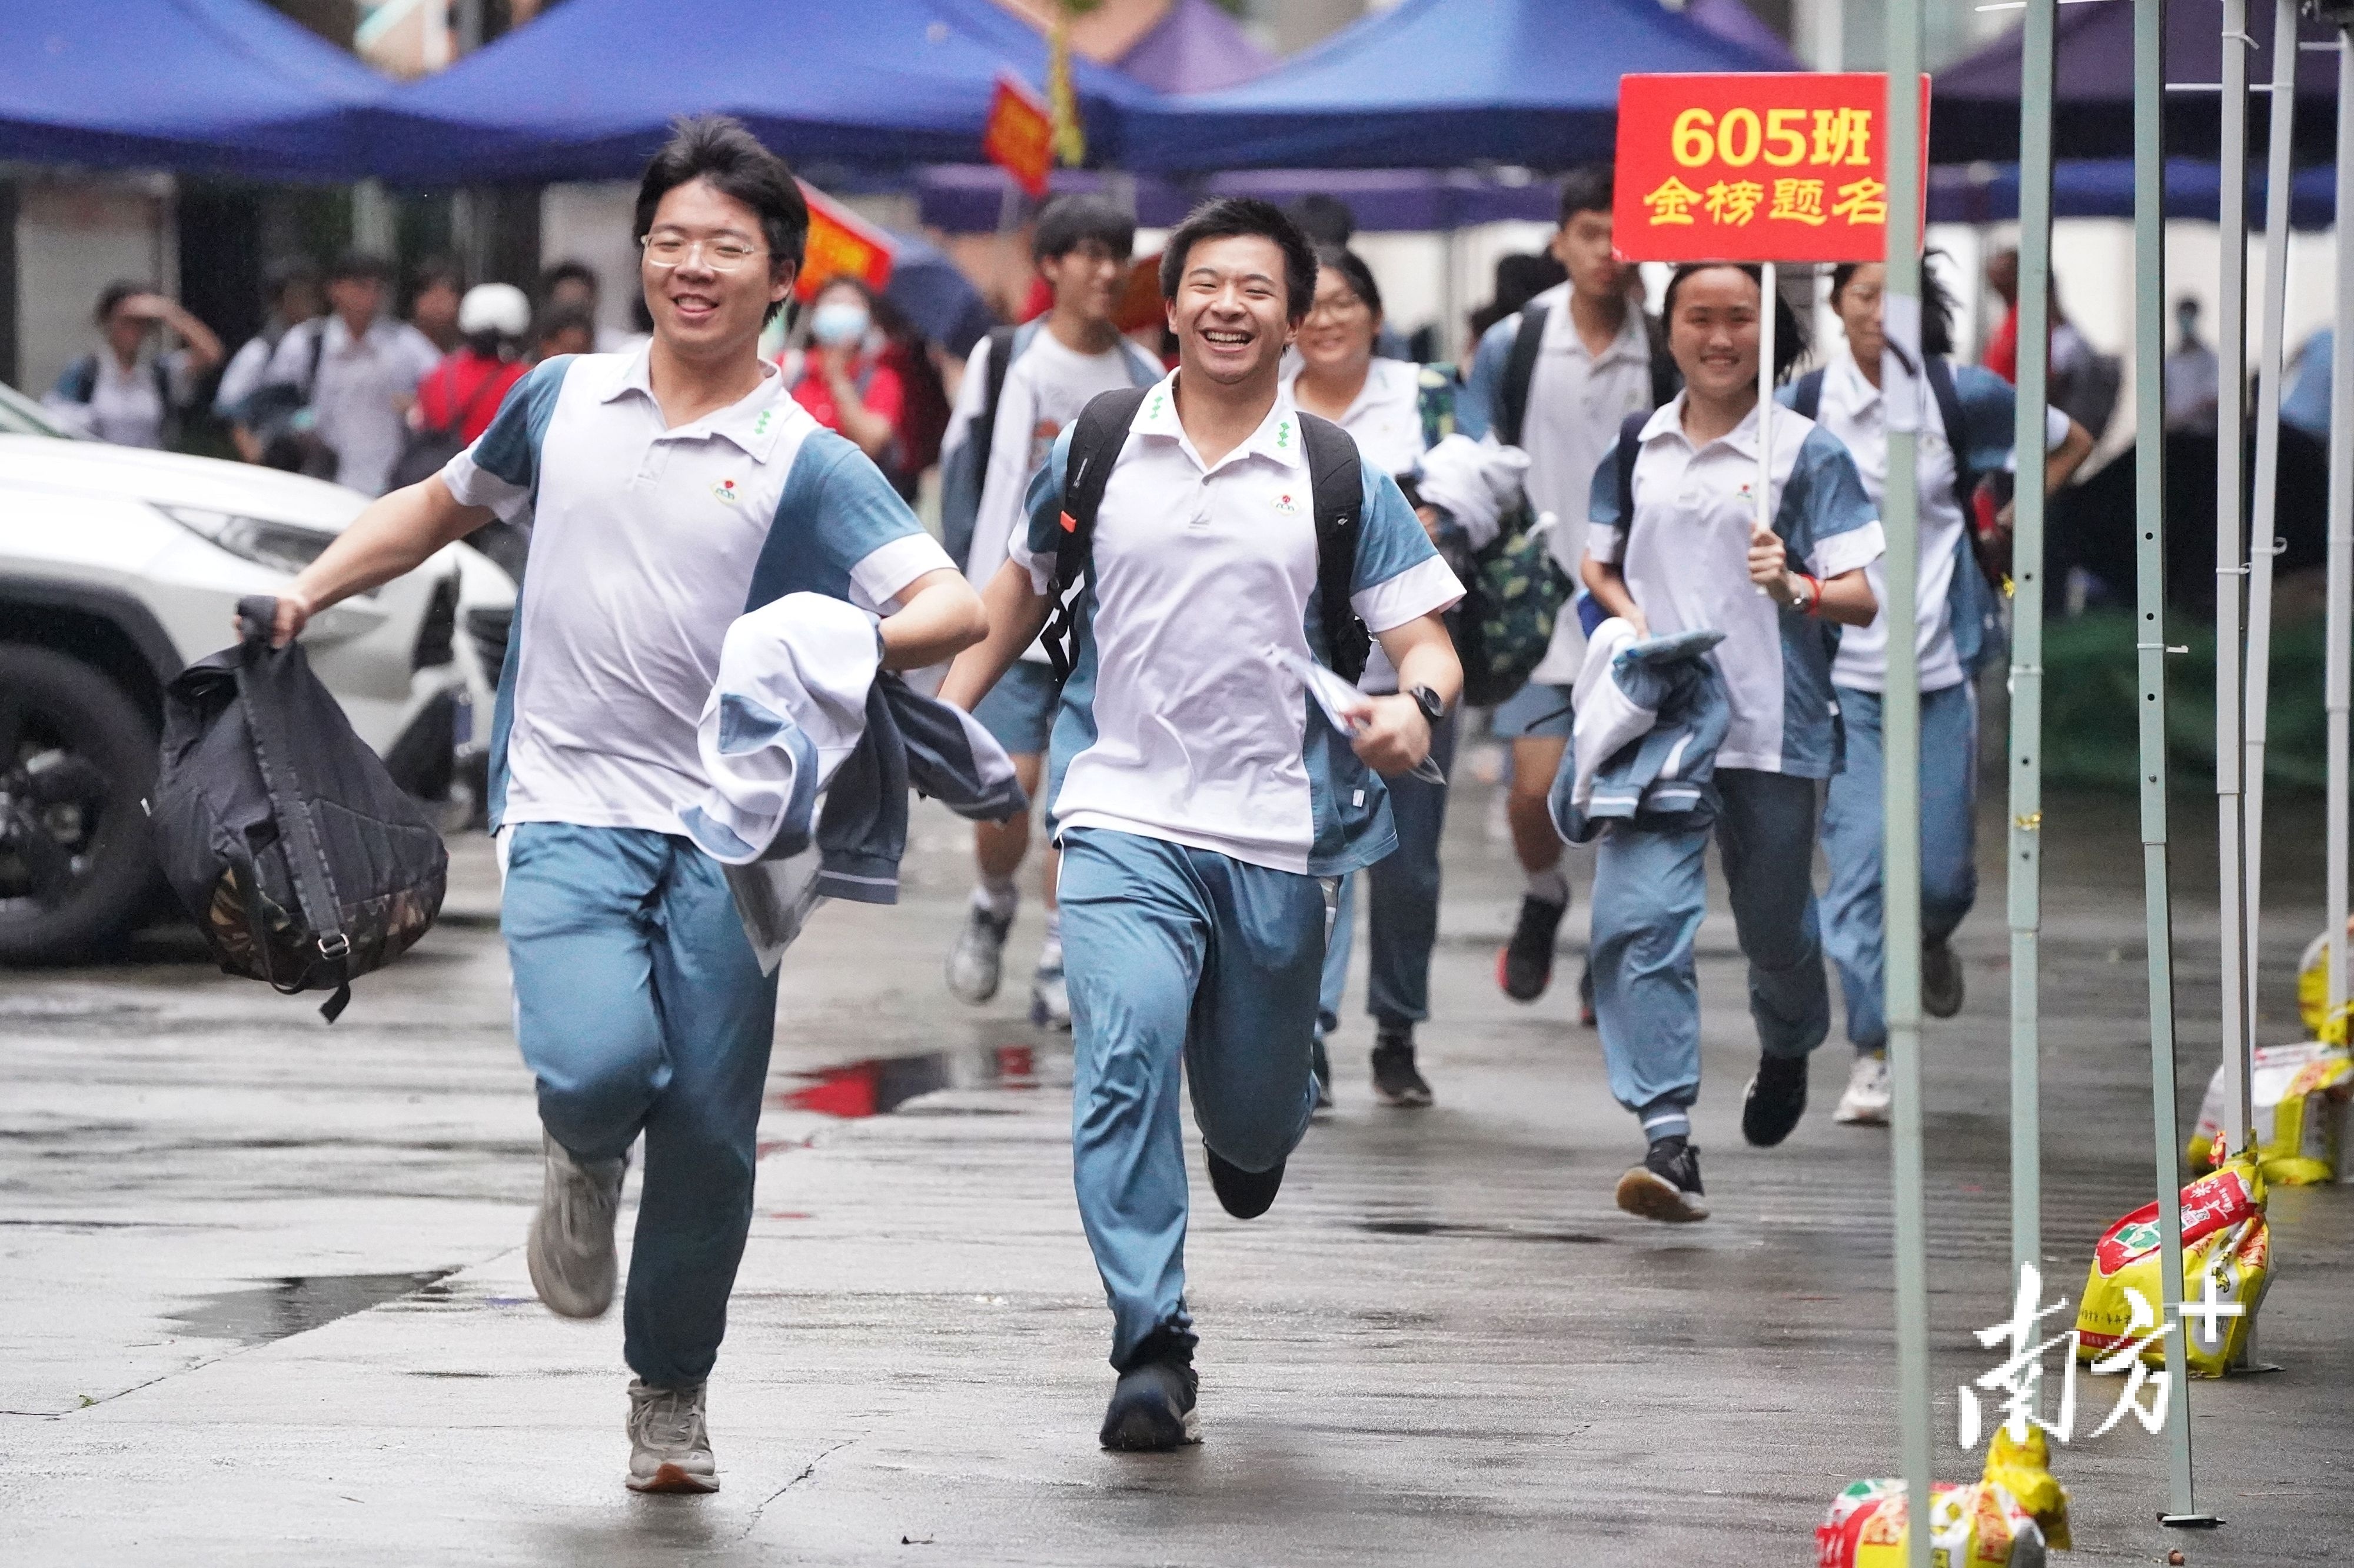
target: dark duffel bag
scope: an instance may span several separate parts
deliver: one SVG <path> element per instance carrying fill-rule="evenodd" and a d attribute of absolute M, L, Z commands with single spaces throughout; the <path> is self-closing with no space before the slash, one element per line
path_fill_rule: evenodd
<path fill-rule="evenodd" d="M 239 602 L 243 641 L 189 666 L 166 689 L 161 766 L 151 816 L 164 873 L 225 972 L 266 980 L 282 993 L 333 988 L 321 1013 L 332 1023 L 349 1000 L 350 981 L 391 961 L 420 938 L 438 914 L 447 885 L 447 854 L 440 833 L 355 732 L 340 705 L 312 673 L 300 645 L 269 647 L 275 600 L 251 597 Z"/>

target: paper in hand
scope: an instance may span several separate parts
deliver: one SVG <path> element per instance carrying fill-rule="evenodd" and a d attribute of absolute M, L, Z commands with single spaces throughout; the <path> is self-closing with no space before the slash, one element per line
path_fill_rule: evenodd
<path fill-rule="evenodd" d="M 1368 696 L 1331 670 L 1293 652 L 1270 644 L 1266 652 L 1269 660 L 1301 680 L 1334 727 L 1345 735 L 1354 736 L 1372 711 Z M 1447 779 L 1433 758 L 1427 756 L 1406 776 L 1443 786 Z"/>

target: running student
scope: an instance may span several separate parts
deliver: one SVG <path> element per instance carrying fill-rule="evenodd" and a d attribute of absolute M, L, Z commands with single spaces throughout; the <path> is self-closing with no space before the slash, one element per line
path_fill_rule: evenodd
<path fill-rule="evenodd" d="M 1635 273 L 1612 257 L 1612 170 L 1597 165 L 1573 172 L 1563 183 L 1560 228 L 1548 248 L 1570 275 L 1567 281 L 1535 296 L 1522 310 L 1490 327 L 1479 343 L 1457 414 L 1462 430 L 1528 450 L 1526 494 L 1533 512 L 1558 519 L 1550 539 L 1554 558 L 1575 582 L 1585 550 L 1587 498 L 1594 475 L 1628 416 L 1659 407 L 1675 391 L 1673 364 L 1630 288 Z M 1492 733 L 1511 743 L 1511 779 L 1506 807 L 1514 847 L 1527 881 L 1512 936 L 1498 958 L 1498 983 L 1514 1001 L 1534 1001 L 1550 985 L 1557 931 L 1572 895 L 1561 864 L 1564 847 L 1548 813 L 1547 798 L 1571 734 L 1571 690 L 1583 662 L 1585 640 L 1576 615 L 1564 609 L 1546 653 L 1522 690 L 1495 708 Z M 1593 1022 L 1591 963 L 1580 981 L 1582 1022 Z"/>
<path fill-rule="evenodd" d="M 1452 428 L 1452 376 L 1373 352 L 1384 323 L 1381 293 L 1366 262 L 1347 249 L 1320 246 L 1313 304 L 1296 334 L 1297 369 L 1285 388 L 1297 408 L 1334 421 L 1354 440 L 1364 465 L 1402 479 L 1413 476 L 1426 450 Z M 1440 876 L 1439 844 L 1447 798 L 1447 783 L 1403 776 L 1386 783 L 1399 848 L 1371 867 L 1369 1009 L 1377 1027 L 1371 1062 L 1373 1093 L 1384 1105 L 1413 1108 L 1432 1104 L 1432 1093 L 1416 1061 L 1415 1026 L 1428 1018 L 1429 966 L 1437 932 Z M 1358 878 L 1352 876 L 1340 888 L 1337 918 L 1327 943 L 1313 1058 L 1320 1107 L 1331 1101 L 1327 1035 L 1336 1028 L 1347 975 Z M 1370 694 L 1396 693 L 1398 673 L 1377 647 L 1371 652 L 1360 687 Z M 1457 723 L 1450 712 L 1435 717 L 1430 754 L 1444 773 L 1452 768 Z M 1437 527 L 1437 512 L 1426 505 L 1416 508 L 1427 531 Z"/>
<path fill-rule="evenodd" d="M 705 1394 L 752 1210 L 756 1130 L 777 1009 L 777 979 L 762 975 L 719 868 L 684 836 L 673 806 L 706 789 L 695 734 L 726 630 L 738 614 L 795 590 L 824 593 L 877 613 L 884 665 L 907 670 L 946 660 L 982 634 L 978 599 L 871 462 L 802 411 L 757 351 L 762 326 L 789 295 L 803 254 L 808 212 L 788 168 L 732 119 L 684 121 L 645 171 L 634 215 L 652 339 L 628 355 L 568 355 L 539 365 L 517 386 L 487 431 L 439 474 L 374 503 L 278 601 L 281 643 L 324 607 L 410 570 L 440 546 L 532 506 L 535 538 L 497 701 L 489 801 L 506 878 L 501 919 L 514 975 L 517 1042 L 538 1083 L 546 1184 L 526 1255 L 540 1299 L 566 1318 L 601 1316 L 616 1290 L 615 1223 L 630 1148 L 643 1134 L 647 1159 L 624 1311 L 631 1452 L 626 1485 L 639 1491 L 710 1492 L 719 1485 L 704 1421 Z"/>
<path fill-rule="evenodd" d="M 1037 219 L 1033 246 L 1036 270 L 1054 293 L 1048 314 L 1023 326 L 992 331 L 970 358 L 952 423 L 960 428 L 943 475 L 944 531 L 952 542 L 968 526 L 967 578 L 983 588 L 1005 562 L 1030 476 L 1043 465 L 1056 436 L 1097 394 L 1123 387 L 1150 386 L 1163 374 L 1160 363 L 1121 336 L 1113 320 L 1132 257 L 1134 220 L 1101 196 L 1070 196 L 1051 201 Z M 1029 848 L 1030 822 L 1026 815 L 974 827 L 978 879 L 968 919 L 947 961 L 948 986 L 960 999 L 977 1005 L 991 1000 L 1001 984 L 1003 948 L 1021 900 L 1016 878 Z M 1029 647 L 973 714 L 1010 754 L 1025 792 L 1037 797 L 1057 692 L 1044 649 Z M 1046 928 L 1029 991 L 1033 1024 L 1067 1030 L 1070 1018 L 1055 891 L 1055 855 L 1050 846 L 1040 871 Z M 944 515 L 958 491 L 970 520 Z M 948 470 L 964 476 L 951 484 Z"/>
<path fill-rule="evenodd" d="M 1811 885 L 1818 784 L 1839 768 L 1838 721 L 1829 678 L 1840 627 L 1869 624 L 1876 606 L 1865 568 L 1882 553 L 1882 531 L 1847 450 L 1800 415 L 1779 410 L 1772 420 L 1768 531 L 1755 528 L 1761 289 L 1756 268 L 1711 262 L 1679 267 L 1665 292 L 1667 333 L 1685 390 L 1639 426 L 1631 476 L 1631 517 L 1622 503 L 1616 460 L 1595 476 L 1584 581 L 1606 611 L 1653 635 L 1711 629 L 1725 634 L 1713 652 L 1731 713 L 1703 814 L 1712 815 L 1764 1056 L 1743 1102 L 1743 1135 L 1760 1148 L 1781 1143 L 1806 1108 L 1808 1055 L 1829 1033 L 1829 999 Z M 1692 944 L 1706 906 L 1705 853 L 1712 828 L 1656 830 L 1614 821 L 1597 841 L 1592 916 L 1596 1012 L 1614 1097 L 1640 1118 L 1649 1149 L 1617 1187 L 1618 1206 L 1651 1219 L 1699 1220 L 1708 1213 L 1689 1118 L 1700 1083 L 1700 1016 Z M 1796 317 L 1776 299 L 1777 376 L 1804 351 Z"/>
<path fill-rule="evenodd" d="M 1267 1209 L 1312 1109 L 1311 1047 L 1332 878 L 1380 860 L 1396 845 L 1381 775 L 1415 768 L 1431 745 L 1430 711 L 1451 707 L 1461 674 L 1440 615 L 1461 593 L 1395 484 L 1336 428 L 1299 412 L 1279 385 L 1281 355 L 1311 306 L 1317 265 L 1304 237 L 1270 204 L 1240 197 L 1204 205 L 1170 236 L 1160 274 L 1181 368 L 1149 389 L 1104 395 L 1060 438 L 1028 493 L 1025 522 L 987 591 L 991 635 L 954 664 L 940 695 L 965 706 L 980 701 L 1047 623 L 1058 579 L 1081 582 L 1052 752 L 1048 821 L 1063 853 L 1061 894 L 1075 1041 L 1073 1139 L 1077 1202 L 1114 1317 L 1111 1362 L 1120 1374 L 1100 1431 L 1106 1446 L 1158 1450 L 1194 1440 L 1196 1382 L 1182 1258 L 1189 1201 L 1177 1094 L 1187 1079 L 1212 1185 L 1230 1214 L 1249 1219 Z M 1320 717 L 1300 679 L 1270 654 L 1354 665 L 1370 628 L 1407 692 L 1372 698 L 1353 743 Z"/>
<path fill-rule="evenodd" d="M 1977 752 L 1976 674 L 2004 652 L 1999 595 L 1978 565 L 1966 525 L 1977 481 L 2011 466 L 2016 389 L 1988 369 L 1950 364 L 1952 302 L 1932 269 L 1922 271 L 1922 342 L 1931 391 L 1918 443 L 1919 569 L 1915 625 L 1920 704 L 1922 1007 L 1932 1018 L 1954 1017 L 1964 1002 L 1964 975 L 1949 939 L 1974 904 L 1976 890 L 1974 817 Z M 1855 1062 L 1834 1118 L 1841 1123 L 1885 1124 L 1891 1101 L 1885 1053 L 1882 701 L 1885 683 L 1888 616 L 1884 612 L 1841 636 L 1831 676 L 1845 731 L 1845 767 L 1828 782 L 1821 828 L 1830 879 L 1823 902 L 1825 945 L 1840 974 Z M 1880 506 L 1887 468 L 1882 380 L 1883 265 L 1865 262 L 1835 269 L 1830 300 L 1846 330 L 1847 344 L 1827 366 L 1782 388 L 1779 397 L 1848 447 L 1875 510 Z M 2046 489 L 2062 484 L 2093 449 L 2092 435 L 2058 408 L 2047 409 Z M 1886 602 L 1880 566 L 1868 567 L 1874 599 Z"/>

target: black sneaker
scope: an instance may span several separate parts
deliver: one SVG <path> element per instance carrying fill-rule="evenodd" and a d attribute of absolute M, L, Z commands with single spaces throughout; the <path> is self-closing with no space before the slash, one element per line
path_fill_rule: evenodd
<path fill-rule="evenodd" d="M 1556 934 L 1567 906 L 1524 895 L 1512 938 L 1499 954 L 1497 969 L 1498 984 L 1510 998 L 1525 1002 L 1538 999 L 1548 987 L 1552 971 Z"/>
<path fill-rule="evenodd" d="M 1596 1027 L 1597 1018 L 1595 1003 L 1595 986 L 1591 964 L 1589 960 L 1582 969 L 1579 982 L 1579 1022 L 1582 1026 L 1589 1028 Z"/>
<path fill-rule="evenodd" d="M 1807 1107 L 1808 1058 L 1765 1055 L 1744 1093 L 1742 1118 L 1743 1135 L 1751 1145 L 1762 1148 L 1776 1147 L 1794 1129 Z"/>
<path fill-rule="evenodd" d="M 1924 1012 L 1932 1018 L 1946 1019 L 1956 1016 L 1964 1004 L 1965 984 L 1962 966 L 1947 942 L 1924 943 L 1921 959 L 1921 1001 Z"/>
<path fill-rule="evenodd" d="M 1331 1089 L 1331 1070 L 1325 1039 L 1319 1033 L 1311 1043 L 1311 1075 L 1313 1086 L 1313 1101 L 1310 1115 L 1320 1115 L 1331 1109 L 1334 1104 Z"/>
<path fill-rule="evenodd" d="M 1682 1137 L 1667 1137 L 1652 1141 L 1643 1162 L 1630 1169 L 1618 1181 L 1616 1191 L 1617 1205 L 1631 1214 L 1665 1223 L 1687 1223 L 1705 1219 L 1709 1214 L 1699 1169 L 1697 1148 Z"/>
<path fill-rule="evenodd" d="M 1374 1096 L 1384 1105 L 1405 1109 L 1430 1107 L 1434 1098 L 1430 1086 L 1417 1069 L 1411 1027 L 1401 1033 L 1379 1032 L 1370 1057 Z"/>
<path fill-rule="evenodd" d="M 1205 1141 L 1203 1149 L 1212 1185 L 1223 1207 L 1233 1217 L 1248 1220 L 1259 1216 L 1270 1207 L 1282 1183 L 1286 1161 L 1279 1160 L 1270 1169 L 1258 1172 L 1247 1172 L 1222 1159 Z"/>
<path fill-rule="evenodd" d="M 1108 1404 L 1098 1437 L 1104 1448 L 1134 1452 L 1161 1452 L 1199 1442 L 1196 1401 L 1198 1375 L 1189 1362 L 1165 1359 L 1143 1362 L 1120 1375 Z"/>

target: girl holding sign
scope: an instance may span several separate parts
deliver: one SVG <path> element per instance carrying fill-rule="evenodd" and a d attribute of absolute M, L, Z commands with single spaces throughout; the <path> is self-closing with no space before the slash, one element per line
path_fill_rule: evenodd
<path fill-rule="evenodd" d="M 1593 485 L 1583 579 L 1603 609 L 1649 635 L 1714 629 L 1725 636 L 1712 653 L 1730 715 L 1703 809 L 1688 817 L 1611 821 L 1598 838 L 1591 920 L 1596 1013 L 1614 1097 L 1641 1119 L 1649 1150 L 1617 1183 L 1618 1206 L 1646 1218 L 1690 1222 L 1708 1213 L 1689 1118 L 1700 1087 L 1699 1006 L 1692 945 L 1705 908 L 1707 842 L 1717 838 L 1763 1053 L 1742 1111 L 1744 1138 L 1761 1148 L 1782 1142 L 1806 1108 L 1808 1055 L 1829 1033 L 1829 999 L 1811 886 L 1817 786 L 1840 765 L 1830 673 L 1840 626 L 1868 625 L 1877 608 L 1865 568 L 1883 552 L 1878 514 L 1845 448 L 1803 416 L 1783 411 L 1769 421 L 1771 453 L 1761 454 L 1758 439 L 1763 289 L 1755 266 L 1702 262 L 1678 267 L 1664 296 L 1669 344 L 1686 389 L 1638 425 L 1631 418 Z M 1776 299 L 1776 378 L 1803 351 L 1796 317 Z M 1755 490 L 1763 472 L 1771 527 L 1758 525 Z"/>
<path fill-rule="evenodd" d="M 1932 1017 L 1953 1017 L 1963 1004 L 1963 973 L 1948 940 L 1974 904 L 1977 710 L 1973 676 L 2003 652 L 1999 596 L 1975 558 L 1967 521 L 1978 479 L 2011 468 L 2016 389 L 1987 368 L 1950 366 L 1952 301 L 1930 269 L 1922 270 L 1922 343 L 1928 397 L 1918 443 L 1920 545 L 1915 629 L 1921 702 L 1922 1008 Z M 1882 701 L 1886 670 L 1888 617 L 1882 615 L 1842 636 L 1831 674 L 1846 735 L 1846 768 L 1829 783 L 1821 828 L 1831 876 L 1824 902 L 1825 942 L 1840 977 L 1855 1063 L 1835 1117 L 1840 1123 L 1885 1124 L 1890 1106 L 1883 993 Z M 1882 363 L 1882 263 L 1840 265 L 1829 298 L 1846 330 L 1847 346 L 1828 364 L 1781 390 L 1780 400 L 1838 438 L 1850 450 L 1875 509 L 1880 503 L 1887 468 Z M 2055 408 L 2047 411 L 2046 489 L 2063 483 L 2093 449 L 2093 436 Z M 1878 567 L 1869 569 L 1875 598 L 1885 598 Z"/>

